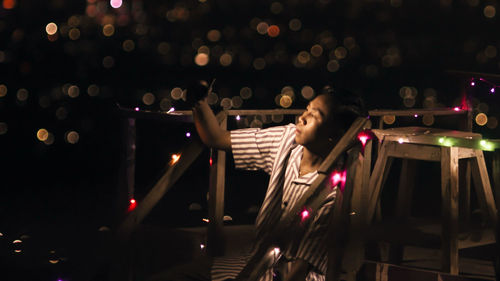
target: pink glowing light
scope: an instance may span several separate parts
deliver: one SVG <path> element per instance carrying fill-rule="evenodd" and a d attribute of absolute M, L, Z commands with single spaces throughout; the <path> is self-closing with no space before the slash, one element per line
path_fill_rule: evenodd
<path fill-rule="evenodd" d="M 417 118 L 418 116 L 418 114 L 415 114 L 414 117 Z"/>
<path fill-rule="evenodd" d="M 362 143 L 363 151 L 365 147 L 368 140 L 373 139 L 373 133 L 371 132 L 372 131 L 367 129 L 362 131 L 358 134 L 358 140 Z"/>
<path fill-rule="evenodd" d="M 242 120 L 241 119 L 240 115 L 238 115 L 234 118 L 238 121 Z"/>
<path fill-rule="evenodd" d="M 139 107 L 134 107 L 136 108 L 133 110 L 138 111 L 140 110 Z"/>
<path fill-rule="evenodd" d="M 338 186 L 341 191 L 343 192 L 345 186 L 346 178 L 346 172 L 345 170 L 343 171 L 334 171 L 331 177 L 332 188 L 333 187 Z"/>
<path fill-rule="evenodd" d="M 186 132 L 186 137 L 189 137 L 187 138 L 191 137 L 191 133 L 190 132 Z"/>
<path fill-rule="evenodd" d="M 113 8 L 117 9 L 115 8 L 120 8 L 122 5 L 122 0 L 110 0 L 110 4 Z"/>
<path fill-rule="evenodd" d="M 470 85 L 473 86 L 475 86 L 475 82 L 473 80 Z"/>
<path fill-rule="evenodd" d="M 495 88 L 491 88 L 490 92 L 493 93 L 495 93 Z"/>
<path fill-rule="evenodd" d="M 461 110 L 460 107 L 454 107 L 453 110 L 458 112 L 459 111 Z"/>
<path fill-rule="evenodd" d="M 210 158 L 209 161 L 210 166 L 212 166 L 213 162 L 212 158 Z"/>
<path fill-rule="evenodd" d="M 308 210 L 306 209 L 304 209 L 301 213 L 301 221 L 304 221 L 309 218 L 310 214 Z"/>

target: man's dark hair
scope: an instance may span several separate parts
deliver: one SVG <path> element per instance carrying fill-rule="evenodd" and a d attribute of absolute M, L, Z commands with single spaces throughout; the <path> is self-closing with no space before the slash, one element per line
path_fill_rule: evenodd
<path fill-rule="evenodd" d="M 330 109 L 330 121 L 333 121 L 335 125 L 339 125 L 335 127 L 342 133 L 349 129 L 356 118 L 361 117 L 366 117 L 367 115 L 363 99 L 358 95 L 346 89 L 340 88 L 336 88 L 331 86 L 327 86 L 322 89 L 319 95 L 325 95 L 329 104 L 328 105 Z"/>

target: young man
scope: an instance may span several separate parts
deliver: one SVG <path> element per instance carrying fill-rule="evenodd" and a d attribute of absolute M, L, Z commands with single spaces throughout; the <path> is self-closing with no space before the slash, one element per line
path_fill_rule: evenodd
<path fill-rule="evenodd" d="M 203 142 L 210 147 L 233 152 L 236 169 L 263 170 L 271 176 L 265 198 L 256 220 L 257 242 L 268 233 L 279 220 L 283 213 L 289 211 L 317 177 L 317 169 L 357 116 L 363 115 L 362 103 L 359 98 L 349 93 L 334 91 L 331 87 L 327 89 L 310 102 L 306 110 L 298 119 L 298 123 L 264 129 L 253 128 L 231 131 L 221 129 L 211 109 L 205 100 L 198 101 L 193 109 L 195 126 Z M 288 237 L 293 234 L 283 233 L 283 241 L 275 241 L 281 251 L 281 259 L 262 276 L 261 280 L 272 280 L 278 273 L 283 280 L 323 280 L 326 272 L 326 229 L 333 206 L 335 195 L 335 188 L 324 201 L 322 206 L 306 227 L 302 237 Z M 214 259 L 211 271 L 211 280 L 223 280 L 235 278 L 246 263 L 247 257 L 226 257 Z"/>
<path fill-rule="evenodd" d="M 327 88 L 310 102 L 306 110 L 299 118 L 297 124 L 292 124 L 264 129 L 253 128 L 229 131 L 221 129 L 211 109 L 205 99 L 197 101 L 192 109 L 195 125 L 202 142 L 210 147 L 233 152 L 236 169 L 263 170 L 271 176 L 265 198 L 256 220 L 256 246 L 274 228 L 283 214 L 289 212 L 318 176 L 317 170 L 331 150 L 357 117 L 363 115 L 362 103 L 360 99 L 350 93 L 335 91 L 331 88 Z M 290 281 L 295 280 L 325 280 L 327 258 L 327 227 L 332 212 L 336 189 L 332 189 L 316 214 L 303 225 L 299 235 L 295 232 L 283 233 L 276 245 L 279 250 L 269 267 L 259 280 L 268 281 L 277 279 Z M 236 278 L 252 254 L 240 255 L 241 256 L 215 258 L 197 265 L 178 268 L 167 275 L 165 280 L 228 280 Z M 342 161 L 338 161 L 337 165 L 343 165 Z"/>

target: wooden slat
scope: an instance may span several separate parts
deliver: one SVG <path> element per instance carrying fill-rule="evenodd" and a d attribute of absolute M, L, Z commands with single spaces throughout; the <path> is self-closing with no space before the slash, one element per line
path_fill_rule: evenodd
<path fill-rule="evenodd" d="M 398 198 L 396 204 L 396 217 L 400 220 L 404 220 L 410 216 L 412 203 L 412 196 L 416 178 L 416 169 L 417 164 L 415 160 L 404 159 L 402 165 L 398 190 Z"/>
<path fill-rule="evenodd" d="M 442 263 L 442 267 L 443 271 L 456 275 L 458 274 L 458 153 L 456 147 L 442 147 L 441 158 L 441 178 L 442 208 Z"/>
<path fill-rule="evenodd" d="M 494 197 L 491 186 L 482 150 L 476 150 L 476 157 L 472 159 L 472 178 L 473 178 L 477 196 L 480 203 L 483 209 L 488 215 L 493 224 L 496 225 L 497 221 L 497 209 L 495 205 Z"/>
<path fill-rule="evenodd" d="M 426 146 L 415 144 L 405 143 L 401 144 L 396 142 L 387 142 L 387 148 L 386 152 L 389 157 L 396 157 L 400 158 L 420 160 L 433 161 L 441 161 L 441 154 L 440 156 L 441 151 L 440 147 L 434 146 Z"/>
<path fill-rule="evenodd" d="M 212 160 L 214 160 L 210 169 L 209 200 L 208 199 L 209 219 L 209 225 L 207 231 L 208 242 L 207 243 L 208 249 L 207 249 L 210 256 L 219 256 L 223 255 L 225 250 L 224 247 L 223 225 L 224 207 L 225 181 L 226 152 L 222 150 L 217 150 L 217 156 Z M 225 118 L 220 125 L 222 129 L 227 129 L 227 118 Z"/>
<path fill-rule="evenodd" d="M 388 143 L 383 143 L 380 149 L 378 157 L 373 169 L 369 184 L 368 193 L 370 194 L 369 199 L 367 206 L 366 215 L 367 225 L 370 225 L 372 221 L 375 214 L 375 210 L 378 204 L 380 197 L 382 185 L 384 181 L 384 176 L 389 169 L 387 166 L 391 164 L 388 162 L 387 147 Z"/>
<path fill-rule="evenodd" d="M 432 108 L 430 109 L 414 109 L 400 110 L 382 109 L 370 110 L 369 113 L 370 116 L 383 116 L 387 115 L 404 116 L 414 116 L 415 114 L 419 115 L 423 115 L 430 114 L 437 116 L 456 115 L 460 115 L 467 114 L 468 110 L 462 110 L 456 111 L 452 108 Z"/>

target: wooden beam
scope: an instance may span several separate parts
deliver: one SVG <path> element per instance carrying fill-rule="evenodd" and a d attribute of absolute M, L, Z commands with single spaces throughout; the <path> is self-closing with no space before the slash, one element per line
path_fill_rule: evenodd
<path fill-rule="evenodd" d="M 404 116 L 408 116 L 408 117 L 416 115 L 422 115 L 431 114 L 436 116 L 459 115 L 467 114 L 468 110 L 461 110 L 457 111 L 452 108 L 431 108 L 429 109 L 414 109 L 400 110 L 382 109 L 370 110 L 369 113 L 370 116 L 383 116 L 387 115 Z"/>
<path fill-rule="evenodd" d="M 222 150 L 216 151 L 217 155 L 213 160 L 210 170 L 209 198 L 208 203 L 208 208 L 209 222 L 207 230 L 207 234 L 208 240 L 207 245 L 207 249 L 210 256 L 219 256 L 223 255 L 225 250 L 224 247 L 225 241 L 223 229 L 224 204 L 225 184 L 226 154 L 226 152 Z M 222 129 L 227 129 L 227 118 L 222 120 L 220 125 Z"/>

